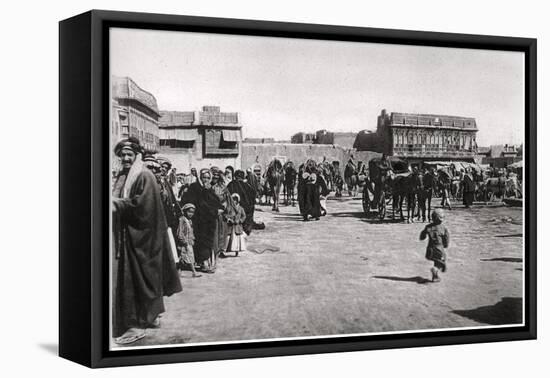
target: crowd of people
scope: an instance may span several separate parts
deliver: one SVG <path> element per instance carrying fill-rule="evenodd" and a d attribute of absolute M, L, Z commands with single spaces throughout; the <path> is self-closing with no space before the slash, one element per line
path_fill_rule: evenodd
<path fill-rule="evenodd" d="M 147 328 L 160 327 L 160 315 L 165 311 L 163 297 L 182 291 L 180 277 L 189 274 L 193 278 L 215 273 L 219 259 L 231 253 L 237 255 L 247 249 L 246 237 L 256 228 L 262 228 L 254 220 L 256 202 L 260 195 L 261 177 L 251 170 L 245 171 L 228 166 L 222 169 L 215 167 L 199 169 L 191 168 L 189 173 L 179 173 L 169 160 L 143 151 L 138 139 L 130 137 L 119 142 L 114 151 L 120 161 L 120 168 L 113 177 L 112 190 L 113 238 L 113 335 L 115 343 L 122 345 L 131 344 L 144 337 Z M 300 215 L 305 222 L 318 220 L 327 213 L 327 198 L 330 192 L 328 183 L 341 196 L 343 181 L 339 171 L 333 175 L 322 165 L 311 159 L 299 166 L 297 174 L 297 195 Z M 459 189 L 465 207 L 470 207 L 474 200 L 477 182 L 472 171 L 468 168 L 455 172 L 436 171 L 422 172 L 436 176 L 440 186 L 442 207 L 451 209 L 450 198 L 454 183 L 459 182 Z M 430 240 L 428 258 L 435 261 L 433 280 L 439 280 L 439 271 L 445 271 L 443 249 L 447 246 L 448 232 L 441 225 L 443 213 L 437 209 L 435 222 L 422 233 L 421 238 Z M 361 177 L 369 177 L 368 166 L 348 162 Z M 387 159 L 383 156 L 380 167 L 392 168 Z M 415 168 L 413 175 L 421 173 Z"/>
<path fill-rule="evenodd" d="M 231 253 L 237 255 L 246 249 L 246 237 L 253 230 L 256 192 L 245 178 L 245 172 L 229 166 L 223 171 L 217 167 L 199 170 L 192 169 L 188 175 L 179 175 L 168 159 L 144 153 L 138 139 L 130 137 L 119 142 L 113 152 L 120 158 L 120 168 L 113 177 L 112 194 L 113 234 L 113 335 L 115 343 L 122 345 L 131 344 L 144 337 L 148 328 L 160 327 L 160 314 L 164 312 L 163 296 L 169 296 L 182 290 L 180 276 L 189 270 L 192 277 L 201 277 L 201 273 L 214 274 L 219 258 Z"/>

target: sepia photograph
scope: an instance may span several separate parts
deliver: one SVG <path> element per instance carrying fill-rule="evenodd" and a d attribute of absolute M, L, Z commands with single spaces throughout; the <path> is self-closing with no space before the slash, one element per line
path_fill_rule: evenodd
<path fill-rule="evenodd" d="M 114 27 L 109 29 L 110 172 L 105 172 L 111 193 L 109 270 L 109 346 L 112 351 L 135 349 L 460 330 L 515 327 L 525 325 L 524 151 L 526 122 L 525 52 L 512 51 L 208 33 Z"/>

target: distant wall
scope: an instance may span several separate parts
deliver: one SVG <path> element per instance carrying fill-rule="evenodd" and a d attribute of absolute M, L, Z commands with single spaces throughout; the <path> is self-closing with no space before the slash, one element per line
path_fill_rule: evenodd
<path fill-rule="evenodd" d="M 168 158 L 172 162 L 172 166 L 177 169 L 177 173 L 182 173 L 189 174 L 192 167 L 198 170 L 204 168 L 210 168 L 215 166 L 223 170 L 226 166 L 231 165 L 236 169 L 240 169 L 240 157 L 229 157 L 201 158 L 190 153 L 189 151 L 173 149 L 174 150 L 163 150 L 157 155 L 159 156 Z"/>

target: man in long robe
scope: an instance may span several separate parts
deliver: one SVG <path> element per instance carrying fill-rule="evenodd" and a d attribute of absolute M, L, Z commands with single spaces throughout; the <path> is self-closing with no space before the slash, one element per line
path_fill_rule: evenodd
<path fill-rule="evenodd" d="M 254 199 L 258 198 L 261 192 L 261 185 L 260 180 L 256 174 L 250 169 L 248 169 L 247 172 L 247 183 L 251 186 L 254 191 Z"/>
<path fill-rule="evenodd" d="M 464 174 L 462 183 L 463 191 L 463 203 L 466 208 L 470 208 L 474 202 L 475 192 L 475 183 L 472 175 L 469 168 L 468 168 L 466 173 Z"/>
<path fill-rule="evenodd" d="M 244 181 L 245 173 L 241 170 L 237 170 L 234 176 L 234 180 L 228 184 L 227 188 L 231 194 L 235 193 L 239 195 L 240 199 L 240 206 L 244 209 L 246 216 L 243 226 L 244 232 L 249 236 L 253 228 L 254 222 L 255 200 L 255 190 L 248 183 Z"/>
<path fill-rule="evenodd" d="M 145 329 L 160 326 L 158 316 L 165 311 L 163 300 L 163 296 L 169 296 L 182 290 L 170 248 L 166 221 L 156 178 L 141 162 L 139 141 L 133 137 L 118 143 L 115 149 L 115 154 L 121 158 L 122 168 L 117 177 L 113 190 L 113 216 L 115 251 L 113 262 L 113 335 L 117 344 L 123 345 L 132 343 L 145 336 Z"/>
<path fill-rule="evenodd" d="M 304 216 L 305 202 L 305 184 L 306 180 L 304 178 L 304 164 L 299 165 L 298 173 L 297 194 L 297 198 L 299 207 L 299 211 L 301 216 Z"/>

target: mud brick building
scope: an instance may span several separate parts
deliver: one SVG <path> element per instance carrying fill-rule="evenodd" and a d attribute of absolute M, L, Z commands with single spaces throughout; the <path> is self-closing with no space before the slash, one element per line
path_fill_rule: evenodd
<path fill-rule="evenodd" d="M 317 144 L 323 144 L 336 145 L 340 146 L 344 148 L 353 148 L 354 143 L 358 133 L 350 132 L 336 132 L 324 130 L 320 130 L 316 132 L 316 135 L 314 142 L 312 143 Z"/>
<path fill-rule="evenodd" d="M 316 137 L 316 133 L 309 133 L 299 132 L 291 136 L 291 143 L 294 144 L 313 144 Z"/>
<path fill-rule="evenodd" d="M 215 166 L 223 169 L 226 165 L 230 165 L 236 168 L 241 168 L 242 128 L 238 112 L 221 112 L 220 106 L 204 106 L 198 111 L 160 111 L 161 116 L 159 124 L 160 156 L 166 157 L 172 161 L 173 165 L 179 172 L 188 173 L 192 167 L 199 169 Z"/>
<path fill-rule="evenodd" d="M 506 144 L 502 145 L 492 145 L 489 147 L 480 148 L 478 151 L 478 157 L 481 157 L 481 163 L 489 165 L 496 168 L 504 168 L 511 164 L 522 160 L 522 151 L 523 147 L 510 144 Z"/>

